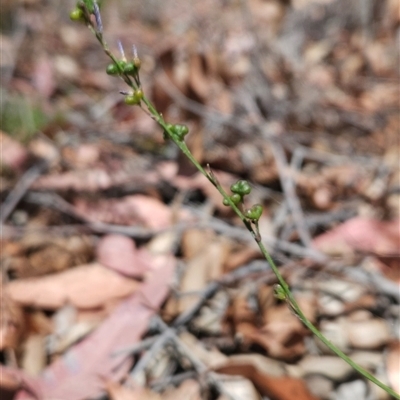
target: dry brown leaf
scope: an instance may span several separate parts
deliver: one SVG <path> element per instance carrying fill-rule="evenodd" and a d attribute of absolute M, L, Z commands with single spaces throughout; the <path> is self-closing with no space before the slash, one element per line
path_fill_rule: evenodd
<path fill-rule="evenodd" d="M 200 54 L 194 54 L 190 57 L 189 66 L 189 83 L 191 88 L 198 97 L 203 101 L 205 101 L 210 92 L 210 78 L 212 77 L 206 75 L 206 71 L 204 69 L 204 61 Z"/>
<path fill-rule="evenodd" d="M 101 155 L 101 149 L 98 144 L 86 143 L 81 143 L 78 148 L 67 147 L 63 149 L 62 153 L 63 159 L 71 165 L 73 165 L 75 169 L 83 169 L 95 166 L 99 159 Z"/>
<path fill-rule="evenodd" d="M 199 300 L 195 293 L 201 291 L 205 287 L 207 283 L 220 277 L 223 272 L 223 266 L 228 256 L 230 247 L 230 242 L 224 238 L 215 238 L 211 241 L 205 234 L 204 238 L 202 251 L 198 252 L 186 263 L 186 267 L 180 284 L 180 291 L 184 296 L 185 292 L 190 293 L 190 295 L 181 297 L 179 300 L 179 311 L 182 312 L 189 308 Z"/>
<path fill-rule="evenodd" d="M 23 354 L 21 362 L 21 367 L 24 371 L 32 376 L 37 376 L 43 370 L 46 365 L 47 358 L 47 354 L 45 344 L 45 339 L 42 335 L 34 334 L 30 335 L 23 345 Z"/>
<path fill-rule="evenodd" d="M 212 242 L 215 236 L 214 232 L 212 230 L 200 229 L 189 229 L 184 232 L 182 239 L 181 243 L 183 257 L 188 260 L 192 259 L 194 257 L 201 252 L 205 250 L 208 244 Z"/>
<path fill-rule="evenodd" d="M 279 377 L 283 376 L 287 374 L 284 363 L 271 358 L 266 357 L 260 354 L 252 353 L 250 354 L 239 354 L 230 356 L 227 361 L 229 365 L 234 365 L 239 367 L 241 365 L 245 366 L 249 365 L 253 365 L 261 373 L 267 374 L 272 377 Z M 221 365 L 226 367 L 226 361 Z M 216 368 L 218 369 L 218 365 Z"/>
<path fill-rule="evenodd" d="M 70 305 L 66 305 L 55 312 L 52 317 L 53 325 L 53 330 L 47 337 L 47 350 L 50 355 L 59 354 L 63 353 L 65 350 L 92 331 L 100 324 L 111 311 L 109 307 L 107 310 L 98 309 L 87 311 L 80 311 Z"/>
<path fill-rule="evenodd" d="M 141 195 L 133 195 L 117 199 L 104 199 L 94 202 L 81 199 L 76 200 L 75 205 L 78 212 L 83 215 L 89 220 L 122 225 L 135 225 L 139 224 L 154 229 L 162 229 L 171 225 L 172 221 L 172 213 L 168 206 L 159 200 L 152 197 Z"/>
<path fill-rule="evenodd" d="M 303 381 L 295 378 L 280 376 L 273 376 L 260 370 L 258 366 L 259 362 L 252 362 L 253 360 L 249 356 L 247 364 L 241 360 L 237 363 L 234 359 L 229 358 L 224 365 L 221 365 L 215 368 L 215 371 L 223 374 L 244 376 L 251 381 L 262 394 L 271 398 L 271 400 L 317 400 L 317 398 L 311 394 Z"/>
<path fill-rule="evenodd" d="M 11 348 L 15 349 L 20 343 L 25 327 L 25 323 L 22 308 L 6 293 L 5 286 L 1 282 L 0 285 L 0 334 L 0 350 Z"/>
<path fill-rule="evenodd" d="M 82 236 L 70 236 L 67 238 L 61 238 L 48 235 L 49 234 L 26 234 L 21 241 L 19 249 L 15 254 L 22 257 L 12 257 L 7 260 L 10 269 L 14 275 L 20 278 L 24 278 L 43 275 L 48 273 L 61 271 L 71 267 L 89 262 L 92 258 L 93 254 L 91 241 L 88 237 Z M 6 253 L 10 254 L 10 248 Z"/>
<path fill-rule="evenodd" d="M 109 171 L 104 168 L 95 168 L 82 170 L 70 171 L 63 173 L 46 175 L 37 179 L 32 186 L 33 189 L 44 190 L 69 190 L 95 192 L 130 183 L 134 180 L 138 182 L 147 183 L 153 183 L 158 181 L 158 174 L 154 172 L 149 171 L 144 174 L 140 174 L 122 166 L 116 171 Z"/>
<path fill-rule="evenodd" d="M 241 247 L 231 252 L 229 257 L 226 261 L 225 268 L 226 272 L 231 271 L 239 267 L 248 263 L 254 259 L 259 257 L 259 250 L 252 246 L 241 246 Z"/>
<path fill-rule="evenodd" d="M 259 329 L 255 323 L 255 314 L 250 312 L 250 317 L 242 318 L 241 322 L 235 324 L 236 331 L 242 335 L 245 343 L 248 344 L 256 343 L 264 348 L 270 356 L 281 359 L 292 360 L 303 354 L 305 350 L 304 337 L 308 332 L 286 304 L 281 304 L 268 308 L 264 313 L 264 325 Z M 302 303 L 301 308 L 310 319 L 314 319 L 314 307 L 307 301 L 298 299 Z"/>
<path fill-rule="evenodd" d="M 387 43 L 379 41 L 374 42 L 370 43 L 365 48 L 364 52 L 369 64 L 369 66 L 376 75 L 383 76 L 390 76 L 394 68 L 398 61 L 395 53 L 391 47 L 387 45 Z"/>
<path fill-rule="evenodd" d="M 223 354 L 216 348 L 209 349 L 204 346 L 202 342 L 198 340 L 195 336 L 186 331 L 181 333 L 179 337 L 186 345 L 194 356 L 208 367 L 212 368 L 216 365 L 220 365 L 226 361 L 227 357 Z"/>
<path fill-rule="evenodd" d="M 245 287 L 240 289 L 233 299 L 231 308 L 232 318 L 235 325 L 245 322 L 246 323 L 250 323 L 256 325 L 258 317 L 256 314 L 255 310 L 250 308 L 250 305 L 248 299 L 249 295 L 254 293 L 249 293 L 249 289 Z"/>
<path fill-rule="evenodd" d="M 387 322 L 383 319 L 373 318 L 373 319 L 361 321 L 346 321 L 345 328 L 345 332 L 347 333 L 349 342 L 353 348 L 360 349 L 378 349 L 389 342 L 391 336 L 390 329 Z"/>
<path fill-rule="evenodd" d="M 222 388 L 221 392 L 224 394 L 217 399 L 219 400 L 242 399 L 251 400 L 261 400 L 260 394 L 258 392 L 251 381 L 245 378 L 240 376 L 236 376 L 230 377 L 226 375 L 220 375 L 219 382 Z"/>
<path fill-rule="evenodd" d="M 375 254 L 380 257 L 391 256 L 398 260 L 400 245 L 400 219 L 385 222 L 377 220 L 360 217 L 355 217 L 327 232 L 316 237 L 313 241 L 313 245 L 318 249 L 328 253 L 340 253 L 352 251 L 360 251 Z M 392 267 L 395 276 L 399 274 L 400 268 L 397 261 Z"/>
<path fill-rule="evenodd" d="M 129 388 L 118 383 L 110 381 L 107 381 L 106 388 L 111 400 L 160 400 L 163 398 L 159 394 L 152 391 L 146 388 Z"/>
<path fill-rule="evenodd" d="M 303 376 L 319 374 L 326 377 L 336 382 L 340 382 L 350 377 L 353 371 L 352 367 L 348 364 L 342 359 L 336 356 L 316 356 L 306 355 L 296 366 L 296 376 Z"/>
<path fill-rule="evenodd" d="M 399 90 L 398 85 L 393 85 L 390 83 L 386 83 L 373 86 L 370 90 L 364 92 L 360 97 L 358 101 L 361 106 L 365 109 L 365 112 L 371 113 L 375 113 L 386 109 L 390 107 L 398 101 L 399 95 Z"/>
<path fill-rule="evenodd" d="M 133 279 L 127 278 L 99 264 L 94 263 L 92 264 L 84 265 L 59 273 L 42 277 L 27 278 L 14 281 L 7 284 L 6 288 L 6 292 L 11 299 L 22 305 L 50 309 L 56 309 L 66 304 L 74 305 L 78 308 L 89 308 L 102 307 L 108 303 L 127 296 L 134 292 L 138 287 L 139 283 Z"/>
<path fill-rule="evenodd" d="M 169 290 L 169 284 L 173 275 L 176 261 L 170 256 L 159 256 L 154 258 L 155 271 L 148 281 L 142 284 L 138 291 L 122 302 L 114 311 L 95 331 L 69 350 L 64 356 L 53 363 L 45 370 L 42 376 L 34 381 L 36 386 L 33 393 L 40 399 L 68 399 L 81 400 L 98 397 L 104 390 L 106 381 L 119 381 L 125 376 L 132 364 L 131 357 L 127 353 L 115 355 L 116 351 L 136 343 L 148 327 L 149 321 L 164 300 Z M 18 400 L 30 399 L 31 397 L 27 391 L 20 390 L 16 398 Z"/>
<path fill-rule="evenodd" d="M 3 131 L 0 131 L 1 158 L 1 167 L 5 166 L 10 169 L 16 171 L 22 171 L 25 166 L 29 156 L 27 150 L 17 141 L 13 139 Z"/>

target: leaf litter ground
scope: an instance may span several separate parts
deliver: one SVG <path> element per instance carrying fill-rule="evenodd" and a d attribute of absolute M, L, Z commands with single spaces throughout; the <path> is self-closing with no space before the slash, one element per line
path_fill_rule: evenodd
<path fill-rule="evenodd" d="M 51 5 L 37 0 L 5 4 L 2 13 L 2 114 L 2 206 L 1 395 L 19 399 L 238 399 L 389 399 L 387 395 L 359 378 L 342 360 L 334 356 L 306 330 L 285 303 L 274 297 L 275 278 L 249 237 L 215 191 L 163 137 L 153 121 L 138 109 L 126 106 L 120 93 L 124 85 L 105 74 L 107 62 L 87 30 L 68 21 L 70 4 Z M 199 161 L 210 164 L 222 185 L 227 188 L 238 179 L 249 179 L 253 188 L 249 204 L 262 203 L 265 211 L 260 222 L 262 236 L 308 318 L 316 323 L 327 337 L 356 361 L 399 392 L 399 259 L 400 237 L 399 202 L 399 119 L 398 50 L 395 39 L 400 23 L 398 1 L 364 2 L 338 0 L 310 1 L 187 2 L 172 0 L 161 2 L 104 2 L 104 26 L 111 47 L 120 39 L 125 46 L 137 45 L 141 58 L 144 89 L 167 120 L 186 123 L 190 128 L 188 144 Z"/>

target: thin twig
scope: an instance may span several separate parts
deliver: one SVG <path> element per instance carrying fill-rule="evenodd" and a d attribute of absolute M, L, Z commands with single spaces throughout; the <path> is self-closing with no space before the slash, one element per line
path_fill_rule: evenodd
<path fill-rule="evenodd" d="M 201 308 L 207 300 L 213 296 L 221 286 L 229 285 L 251 274 L 260 272 L 264 272 L 270 269 L 269 265 L 265 262 L 255 262 L 241 267 L 223 276 L 219 279 L 208 284 L 201 292 L 199 300 L 190 308 L 186 310 L 175 319 L 172 325 L 175 328 L 186 325 Z"/>
<path fill-rule="evenodd" d="M 1 206 L 0 217 L 0 223 L 2 224 L 6 221 L 20 201 L 24 196 L 31 186 L 40 175 L 44 172 L 47 167 L 47 163 L 42 162 L 33 166 L 25 172 L 16 185 L 8 195 L 5 200 Z"/>
<path fill-rule="evenodd" d="M 301 240 L 306 247 L 311 247 L 312 239 L 307 226 L 300 202 L 297 196 L 293 179 L 290 173 L 289 167 L 282 146 L 274 141 L 270 141 L 270 145 L 272 149 L 275 159 L 279 174 L 281 184 L 285 195 L 285 199 L 291 212 L 299 236 Z"/>

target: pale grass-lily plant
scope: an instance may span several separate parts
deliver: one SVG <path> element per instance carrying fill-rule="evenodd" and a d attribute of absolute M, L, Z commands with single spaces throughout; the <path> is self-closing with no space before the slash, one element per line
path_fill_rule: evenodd
<path fill-rule="evenodd" d="M 258 226 L 258 221 L 262 213 L 262 206 L 258 204 L 246 209 L 243 200 L 245 196 L 249 194 L 251 189 L 247 181 L 243 180 L 238 181 L 230 187 L 231 194 L 227 193 L 220 184 L 210 168 L 205 169 L 194 157 L 185 143 L 185 137 L 188 132 L 187 125 L 168 123 L 145 95 L 142 88 L 139 74 L 141 62 L 134 45 L 133 50 L 133 57 L 129 61 L 125 56 L 122 46 L 120 46 L 120 59 L 112 53 L 103 37 L 103 29 L 99 7 L 96 0 L 78 0 L 75 9 L 71 11 L 70 16 L 72 20 L 84 23 L 96 37 L 106 54 L 112 60 L 106 70 L 107 74 L 119 77 L 129 86 L 130 90 L 126 92 L 121 92 L 124 96 L 124 102 L 128 105 L 135 105 L 140 107 L 152 117 L 159 125 L 163 131 L 165 139 L 172 140 L 197 169 L 201 172 L 222 195 L 224 205 L 230 206 L 246 227 L 256 242 L 261 252 L 271 267 L 279 283 L 275 287 L 275 293 L 276 297 L 287 302 L 292 310 L 307 328 L 331 350 L 346 362 L 360 374 L 384 390 L 393 397 L 400 400 L 400 395 L 395 393 L 393 389 L 386 385 L 356 363 L 326 338 L 306 317 L 302 311 L 266 248 L 262 242 Z"/>

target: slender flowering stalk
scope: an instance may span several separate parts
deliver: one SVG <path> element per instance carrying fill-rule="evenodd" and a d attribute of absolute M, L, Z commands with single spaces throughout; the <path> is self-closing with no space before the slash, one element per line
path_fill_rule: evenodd
<path fill-rule="evenodd" d="M 244 210 L 244 197 L 250 193 L 251 188 L 247 181 L 241 180 L 230 187 L 231 194 L 227 193 L 221 185 L 209 166 L 206 170 L 194 157 L 185 143 L 185 137 L 189 131 L 185 125 L 168 123 L 144 94 L 142 90 L 139 76 L 140 62 L 136 46 L 133 46 L 133 60 L 127 60 L 121 42 L 118 42 L 121 59 L 113 55 L 103 37 L 103 27 L 99 8 L 95 0 L 79 0 L 76 8 L 69 14 L 72 20 L 84 22 L 96 37 L 106 54 L 113 61 L 107 68 L 107 74 L 118 76 L 131 88 L 132 92 L 124 91 L 119 92 L 125 96 L 124 100 L 127 105 L 138 105 L 154 119 L 163 130 L 165 138 L 173 141 L 183 153 L 192 163 L 210 182 L 220 193 L 223 198 L 223 204 L 230 207 L 242 221 L 255 240 L 261 252 L 271 267 L 279 283 L 275 287 L 275 294 L 278 299 L 286 301 L 289 306 L 307 328 L 329 348 L 363 376 L 380 387 L 396 399 L 400 400 L 400 395 L 376 378 L 370 373 L 357 364 L 327 339 L 305 316 L 290 290 L 288 285 L 282 276 L 262 241 L 258 226 L 258 222 L 262 212 L 262 206 L 258 204 Z M 94 15 L 96 22 L 95 27 L 89 15 Z"/>

